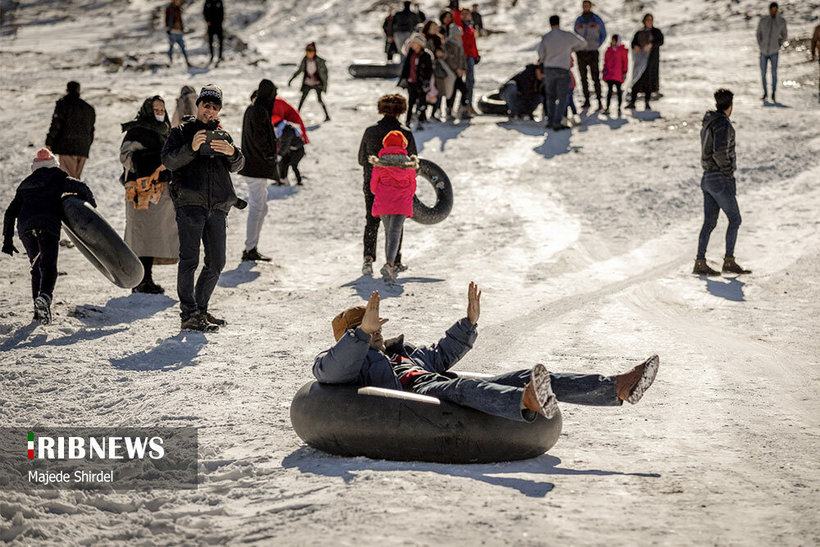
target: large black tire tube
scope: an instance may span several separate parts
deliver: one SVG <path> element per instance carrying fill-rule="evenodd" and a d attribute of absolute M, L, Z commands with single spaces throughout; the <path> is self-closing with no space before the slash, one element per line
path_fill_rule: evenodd
<path fill-rule="evenodd" d="M 402 65 L 399 63 L 353 63 L 348 68 L 349 73 L 355 78 L 376 78 L 391 79 L 400 77 Z"/>
<path fill-rule="evenodd" d="M 500 115 L 507 115 L 508 109 L 506 102 L 501 96 L 500 92 L 497 92 L 490 95 L 485 95 L 480 98 L 478 102 L 478 108 L 483 114 Z"/>
<path fill-rule="evenodd" d="M 364 456 L 375 459 L 453 463 L 483 463 L 527 459 L 542 455 L 556 444 L 561 432 L 562 420 L 560 412 L 548 420 L 538 415 L 533 422 L 513 421 L 423 395 L 381 388 L 332 385 L 309 382 L 296 393 L 290 408 L 291 421 L 297 435 L 311 447 L 335 455 L 351 457 Z"/>
<path fill-rule="evenodd" d="M 444 220 L 452 210 L 453 204 L 453 192 L 451 183 L 445 172 L 437 164 L 425 159 L 419 159 L 419 168 L 416 175 L 426 180 L 434 187 L 436 194 L 436 203 L 431 208 L 423 203 L 415 195 L 413 201 L 413 220 L 426 225 L 435 224 Z"/>
<path fill-rule="evenodd" d="M 108 279 L 120 288 L 133 288 L 141 282 L 144 274 L 144 269 L 139 259 L 112 227 L 90 204 L 75 196 L 67 196 L 62 199 L 62 223 L 67 235 L 81 253 Z"/>

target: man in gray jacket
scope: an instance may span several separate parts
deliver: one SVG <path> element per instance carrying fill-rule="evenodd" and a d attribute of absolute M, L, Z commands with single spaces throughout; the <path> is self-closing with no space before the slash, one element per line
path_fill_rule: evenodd
<path fill-rule="evenodd" d="M 480 313 L 480 292 L 474 283 L 469 283 L 467 316 L 455 323 L 438 343 L 427 347 L 416 347 L 404 342 L 404 335 L 385 341 L 380 330 L 387 320 L 379 317 L 379 293 L 373 291 L 366 307 L 359 306 L 346 310 L 335 317 L 332 323 L 336 345 L 316 357 L 312 372 L 320 383 L 379 387 L 423 394 L 515 421 L 533 421 L 538 413 L 549 418 L 557 411 L 557 401 L 596 406 L 620 406 L 625 401 L 636 404 L 653 382 L 658 370 L 658 357 L 654 355 L 628 372 L 615 376 L 585 374 L 549 373 L 543 365 L 482 379 L 461 377 L 449 371 L 472 347 L 477 337 L 477 323 Z"/>
<path fill-rule="evenodd" d="M 587 46 L 587 41 L 576 33 L 559 30 L 559 18 L 556 14 L 549 17 L 551 31 L 544 35 L 538 49 L 539 62 L 544 68 L 544 80 L 546 100 L 545 109 L 545 115 L 548 119 L 546 127 L 557 131 L 569 128 L 561 123 L 566 112 L 569 100 L 571 55 L 573 51 L 582 49 Z"/>
<path fill-rule="evenodd" d="M 767 62 L 771 63 L 772 79 L 772 101 L 776 103 L 777 69 L 779 50 L 787 38 L 787 26 L 784 18 L 778 14 L 779 7 L 777 2 L 772 2 L 769 7 L 769 15 L 762 16 L 757 27 L 756 36 L 760 51 L 760 65 L 764 95 L 761 100 L 767 101 L 768 96 L 766 76 L 767 70 Z"/>

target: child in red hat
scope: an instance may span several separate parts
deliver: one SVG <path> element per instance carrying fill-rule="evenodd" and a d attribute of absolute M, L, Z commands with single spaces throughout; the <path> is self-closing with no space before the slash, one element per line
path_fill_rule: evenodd
<path fill-rule="evenodd" d="M 385 253 L 387 261 L 380 271 L 385 281 L 389 283 L 396 283 L 395 259 L 402 236 L 405 217 L 413 217 L 413 199 L 416 189 L 416 171 L 418 167 L 418 156 L 408 156 L 407 149 L 408 141 L 401 131 L 393 130 L 386 135 L 382 142 L 383 147 L 376 156 L 370 156 L 369 161 L 373 166 L 369 189 L 375 195 L 371 213 L 375 217 L 379 217 L 385 228 Z"/>

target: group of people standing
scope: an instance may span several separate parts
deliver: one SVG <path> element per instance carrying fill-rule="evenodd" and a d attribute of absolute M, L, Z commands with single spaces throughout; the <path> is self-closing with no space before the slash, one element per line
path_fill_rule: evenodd
<path fill-rule="evenodd" d="M 224 13 L 224 8 L 222 0 L 204 0 L 203 7 L 203 16 L 207 30 L 207 39 L 210 55 L 209 64 L 214 61 L 214 40 L 216 39 L 218 47 L 217 66 L 223 61 L 223 51 L 224 33 L 223 29 Z M 185 28 L 183 21 L 183 0 L 171 0 L 164 10 L 165 27 L 169 42 L 169 49 L 168 54 L 170 63 L 173 64 L 173 57 L 174 45 L 178 46 L 185 60 L 187 67 L 191 66 L 184 40 Z"/>

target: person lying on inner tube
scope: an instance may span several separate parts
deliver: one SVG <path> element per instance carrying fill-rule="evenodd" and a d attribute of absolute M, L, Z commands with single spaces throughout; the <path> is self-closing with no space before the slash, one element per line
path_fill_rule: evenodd
<path fill-rule="evenodd" d="M 312 371 L 320 383 L 379 387 L 407 391 L 427 395 L 516 421 L 533 421 L 538 413 L 549 419 L 557 412 L 557 402 L 602 406 L 620 406 L 625 401 L 636 404 L 653 382 L 659 367 L 658 355 L 654 355 L 629 371 L 615 376 L 607 376 L 588 374 L 550 373 L 542 364 L 484 379 L 462 378 L 449 371 L 473 346 L 477 337 L 481 293 L 472 281 L 468 289 L 467 315 L 455 323 L 435 345 L 418 347 L 405 343 L 403 335 L 385 341 L 381 328 L 389 319 L 379 317 L 380 294 L 374 290 L 366 306 L 356 306 L 343 311 L 333 319 L 332 324 L 336 344 L 316 357 Z"/>

